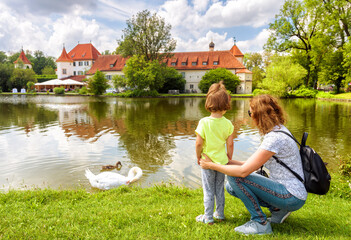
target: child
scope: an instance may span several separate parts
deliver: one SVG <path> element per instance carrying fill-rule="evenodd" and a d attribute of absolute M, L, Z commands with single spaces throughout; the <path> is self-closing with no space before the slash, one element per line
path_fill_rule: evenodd
<path fill-rule="evenodd" d="M 206 154 L 213 162 L 225 165 L 228 163 L 228 158 L 232 159 L 234 144 L 233 145 L 234 132 L 233 134 L 234 127 L 232 123 L 223 116 L 231 107 L 230 97 L 222 82 L 213 84 L 212 84 L 207 94 L 205 106 L 206 110 L 210 112 L 210 116 L 201 119 L 195 131 L 197 135 L 196 142 L 196 152 L 198 165 L 201 157 L 203 158 L 202 154 Z M 202 181 L 204 196 L 204 200 L 205 214 L 196 217 L 196 221 L 208 224 L 213 224 L 213 218 L 220 220 L 224 220 L 224 204 L 225 200 L 224 195 L 224 186 L 225 174 L 213 170 L 205 169 L 201 169 L 202 173 Z M 216 199 L 216 210 L 213 214 L 214 206 L 214 196 Z M 225 144 L 227 147 L 227 153 L 226 150 Z"/>

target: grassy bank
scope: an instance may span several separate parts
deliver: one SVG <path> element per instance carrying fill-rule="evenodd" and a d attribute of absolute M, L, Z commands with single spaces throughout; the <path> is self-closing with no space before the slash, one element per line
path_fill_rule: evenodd
<path fill-rule="evenodd" d="M 148 188 L 130 187 L 123 187 L 108 191 L 96 191 L 90 194 L 84 190 L 69 191 L 61 190 L 52 190 L 12 191 L 0 194 L 0 239 L 142 239 L 250 239 L 254 237 L 247 237 L 236 234 L 233 230 L 235 226 L 245 223 L 250 217 L 241 201 L 230 196 L 226 192 L 226 203 L 225 212 L 227 220 L 210 226 L 195 222 L 195 217 L 203 212 L 202 193 L 201 189 L 192 190 L 181 187 L 163 185 Z M 333 185 L 330 192 L 325 196 L 321 196 L 310 194 L 304 207 L 290 216 L 283 225 L 273 225 L 274 234 L 270 236 L 255 236 L 255 239 L 347 239 L 351 236 L 351 203 L 350 188 L 346 179 L 333 177 Z"/>

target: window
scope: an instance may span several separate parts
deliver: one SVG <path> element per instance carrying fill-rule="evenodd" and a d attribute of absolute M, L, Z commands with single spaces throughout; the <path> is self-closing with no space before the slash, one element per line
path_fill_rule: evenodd
<path fill-rule="evenodd" d="M 79 64 L 79 66 L 83 66 L 83 62 L 80 61 Z"/>
<path fill-rule="evenodd" d="M 62 74 L 67 74 L 67 70 L 66 69 L 62 69 Z"/>
<path fill-rule="evenodd" d="M 113 79 L 112 78 L 112 76 L 110 75 L 106 75 L 106 79 L 109 80 Z"/>
<path fill-rule="evenodd" d="M 78 71 L 78 75 L 83 75 L 83 71 Z"/>
<path fill-rule="evenodd" d="M 192 66 L 196 66 L 197 64 L 197 62 L 192 62 Z"/>
<path fill-rule="evenodd" d="M 114 66 L 114 64 L 110 64 L 110 68 L 113 68 Z"/>
<path fill-rule="evenodd" d="M 218 65 L 218 61 L 214 61 L 213 64 L 214 65 Z"/>
<path fill-rule="evenodd" d="M 89 61 L 85 61 L 84 64 L 85 66 L 89 66 Z"/>
<path fill-rule="evenodd" d="M 76 75 L 76 71 L 73 72 L 74 76 Z"/>
<path fill-rule="evenodd" d="M 172 66 L 176 66 L 176 62 L 172 62 L 171 65 Z"/>
<path fill-rule="evenodd" d="M 181 72 L 182 77 L 185 78 L 185 72 Z"/>
<path fill-rule="evenodd" d="M 190 89 L 193 89 L 194 87 L 194 85 L 192 84 L 190 84 Z"/>
<path fill-rule="evenodd" d="M 73 62 L 73 66 L 76 66 L 76 62 Z"/>
<path fill-rule="evenodd" d="M 202 65 L 207 65 L 207 62 L 203 61 L 205 62 L 202 62 Z"/>
<path fill-rule="evenodd" d="M 182 66 L 186 66 L 188 64 L 186 62 L 182 62 L 181 64 Z"/>

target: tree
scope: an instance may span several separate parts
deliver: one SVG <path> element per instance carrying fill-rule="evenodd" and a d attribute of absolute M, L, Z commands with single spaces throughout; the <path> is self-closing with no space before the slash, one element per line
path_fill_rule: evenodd
<path fill-rule="evenodd" d="M 5 63 L 7 60 L 7 56 L 5 52 L 1 51 L 0 52 L 0 64 L 3 63 Z"/>
<path fill-rule="evenodd" d="M 217 83 L 221 81 L 223 81 L 224 85 L 225 85 L 226 89 L 234 93 L 236 92 L 236 88 L 240 83 L 239 77 L 234 74 L 228 70 L 223 68 L 216 68 L 218 69 L 213 69 L 205 73 L 205 74 L 199 84 L 199 88 L 203 93 L 207 93 L 209 88 L 213 83 Z"/>
<path fill-rule="evenodd" d="M 14 65 L 10 63 L 0 63 L 0 88 L 1 88 L 3 92 L 9 92 L 10 90 L 10 88 L 9 88 L 11 84 L 10 81 L 11 76 L 14 69 Z"/>
<path fill-rule="evenodd" d="M 150 61 L 152 62 L 147 61 L 145 57 L 136 55 L 127 60 L 126 65 L 123 69 L 123 73 L 125 74 L 126 79 L 118 78 L 120 82 L 120 86 L 126 86 L 137 89 L 142 90 L 146 89 L 153 90 L 157 90 L 161 88 L 164 84 L 165 80 L 163 73 L 163 69 L 165 65 L 162 64 L 156 60 Z"/>
<path fill-rule="evenodd" d="M 264 77 L 264 72 L 263 68 L 264 64 L 262 55 L 259 53 L 246 53 L 244 57 L 244 65 L 245 65 L 247 69 L 251 71 L 253 75 L 252 78 L 252 90 L 256 89 L 258 85 L 262 82 L 262 80 Z"/>
<path fill-rule="evenodd" d="M 15 88 L 22 88 L 26 86 L 29 81 L 36 83 L 37 81 L 37 79 L 35 77 L 35 72 L 31 69 L 25 69 L 15 68 L 13 71 L 13 73 L 10 79 L 10 88 L 14 87 Z"/>
<path fill-rule="evenodd" d="M 55 75 L 55 71 L 52 67 L 48 66 L 45 66 L 42 70 L 42 72 L 41 70 L 42 75 Z"/>
<path fill-rule="evenodd" d="M 293 0 L 286 0 L 278 15 L 276 15 L 274 23 L 271 23 L 269 29 L 271 30 L 271 34 L 264 48 L 275 50 L 279 52 L 285 52 L 294 49 L 304 51 L 307 64 L 304 66 L 307 71 L 305 82 L 305 86 L 312 85 L 318 80 L 311 77 L 317 75 L 311 74 L 312 56 L 311 57 L 312 45 L 311 41 L 315 37 L 317 32 L 321 31 L 321 26 L 320 22 L 321 16 L 320 8 L 307 8 L 305 1 Z"/>
<path fill-rule="evenodd" d="M 262 89 L 266 90 L 272 94 L 279 96 L 283 96 L 287 93 L 289 89 L 292 90 L 296 89 L 303 84 L 303 79 L 307 73 L 307 72 L 303 67 L 298 64 L 293 62 L 291 57 L 287 56 L 280 56 L 276 55 L 272 58 L 272 62 L 269 66 L 266 71 L 266 79 L 265 77 L 260 85 Z"/>
<path fill-rule="evenodd" d="M 131 19 L 127 20 L 127 28 L 123 29 L 123 34 L 121 39 L 117 41 L 119 46 L 117 48 L 115 53 L 120 54 L 124 57 L 130 57 L 134 55 L 139 55 L 145 57 L 147 61 L 166 58 L 171 56 L 171 52 L 173 52 L 176 46 L 176 41 L 172 38 L 170 33 L 171 25 L 165 23 L 164 19 L 156 15 L 156 13 L 152 14 L 147 10 L 137 13 L 137 15 L 132 17 Z"/>
<path fill-rule="evenodd" d="M 183 92 L 185 88 L 185 85 L 186 81 L 183 77 L 181 73 L 180 73 L 175 69 L 171 67 L 166 66 L 164 69 L 164 73 L 163 73 L 165 80 L 164 86 L 159 89 L 160 94 L 161 93 L 168 93 L 169 90 L 178 90 L 181 92 Z"/>
<path fill-rule="evenodd" d="M 95 95 L 102 95 L 106 90 L 106 89 L 110 87 L 109 83 L 108 85 L 108 81 L 105 77 L 105 74 L 97 70 L 93 77 L 88 80 L 88 87 L 90 91 L 91 92 Z"/>

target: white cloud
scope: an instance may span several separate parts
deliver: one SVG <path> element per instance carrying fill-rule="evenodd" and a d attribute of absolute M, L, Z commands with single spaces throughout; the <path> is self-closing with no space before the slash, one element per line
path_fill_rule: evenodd
<path fill-rule="evenodd" d="M 254 39 L 243 41 L 239 41 L 237 44 L 237 45 L 241 50 L 243 53 L 248 52 L 263 52 L 263 46 L 267 41 L 269 37 L 270 33 L 268 29 L 263 29 Z"/>

